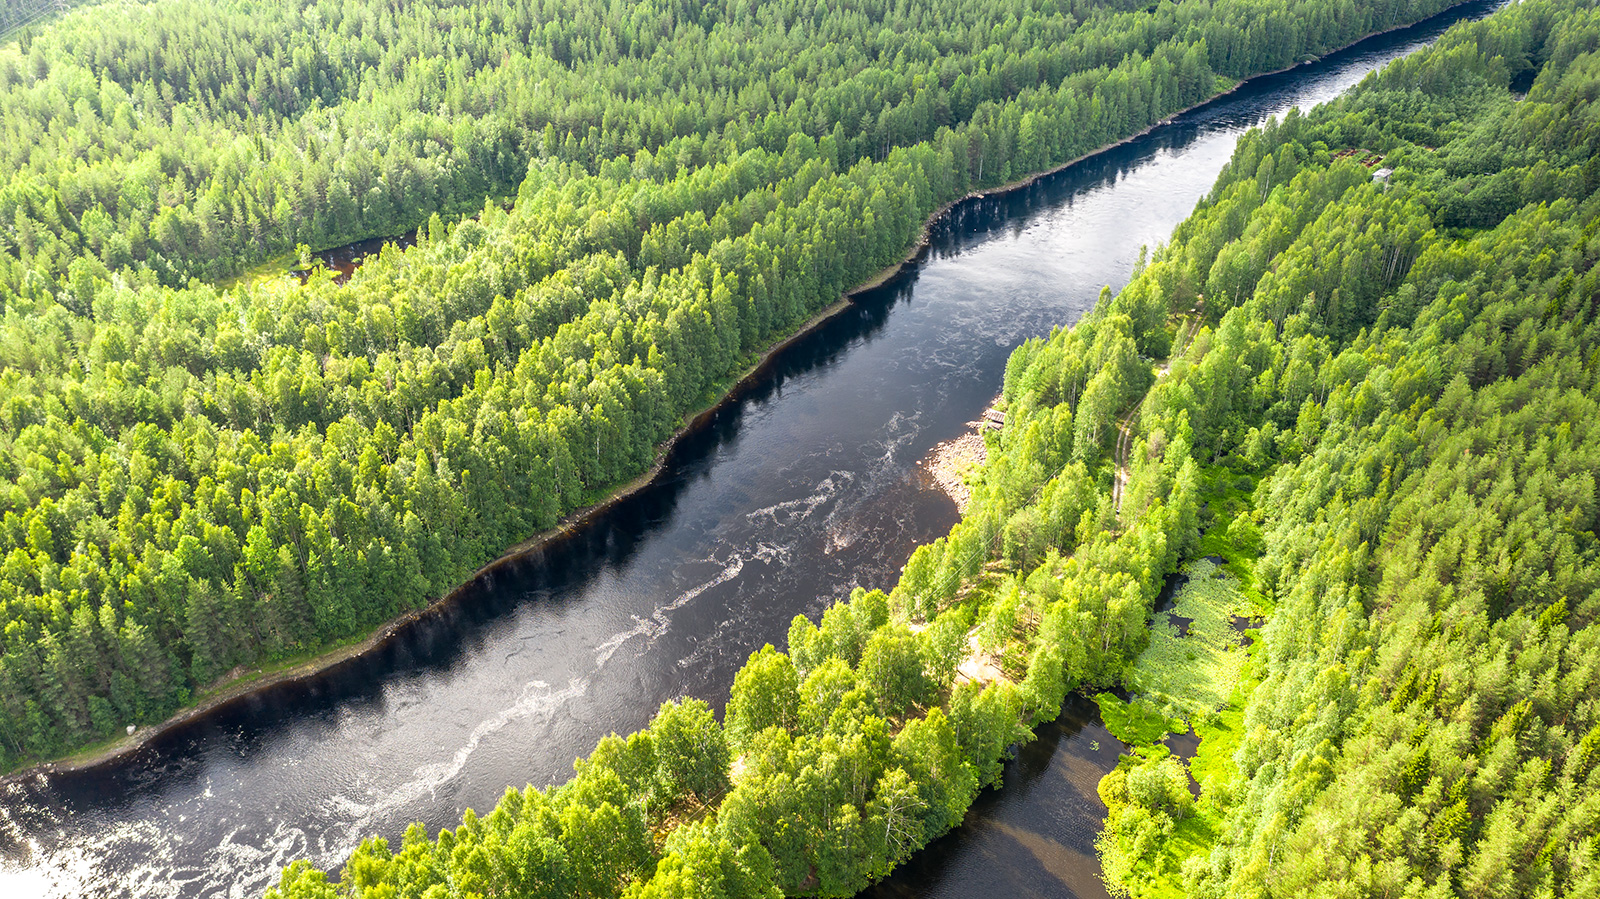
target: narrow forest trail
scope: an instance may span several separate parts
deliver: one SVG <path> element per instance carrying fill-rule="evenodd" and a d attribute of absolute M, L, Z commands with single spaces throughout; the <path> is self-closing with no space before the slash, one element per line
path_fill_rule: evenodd
<path fill-rule="evenodd" d="M 1120 515 L 1124 489 L 1129 477 L 1129 460 L 1135 423 L 1142 409 L 1143 397 L 1122 418 L 1118 424 L 1118 437 L 1115 455 L 1116 474 L 1113 490 L 1113 502 L 1115 511 Z M 1170 372 L 1171 360 L 1169 359 L 1154 369 L 1158 380 Z"/>
<path fill-rule="evenodd" d="M 1116 474 L 1113 490 L 1113 503 L 1115 509 L 1120 515 L 1124 488 L 1129 476 L 1128 465 L 1128 458 L 1131 448 L 1134 420 L 1141 410 L 1143 402 L 1142 398 L 1118 423 L 1118 436 L 1115 454 Z"/>
<path fill-rule="evenodd" d="M 994 655 L 984 650 L 981 646 L 977 632 L 978 628 L 974 627 L 968 635 L 968 652 L 957 667 L 956 683 L 974 682 L 984 685 L 1001 681 L 1010 682 Z"/>

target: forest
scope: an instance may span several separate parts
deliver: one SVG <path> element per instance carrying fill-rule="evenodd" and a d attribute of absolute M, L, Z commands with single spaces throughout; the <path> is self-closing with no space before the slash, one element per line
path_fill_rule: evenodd
<path fill-rule="evenodd" d="M 67 14 L 0 47 L 0 304 L 0 770 L 62 755 L 194 703 L 228 674 L 311 656 L 443 595 L 496 555 L 648 468 L 658 444 L 772 342 L 901 256 L 942 203 L 1053 166 L 1131 134 L 1257 71 L 1278 68 L 1445 6 L 1445 1 L 1100 3 L 602 4 L 593 0 L 450 3 L 166 1 L 109 3 Z M 271 276 L 304 250 L 415 228 L 419 246 L 367 261 L 349 284 Z"/>
<path fill-rule="evenodd" d="M 647 731 L 604 740 L 564 785 L 508 791 L 496 810 L 431 838 L 415 826 L 396 850 L 379 838 L 364 843 L 335 883 L 303 861 L 287 869 L 270 898 L 427 895 L 848 896 L 957 822 L 979 789 L 998 782 L 1010 747 L 1057 712 L 1066 693 L 1127 685 L 1130 701 L 1102 698 L 1107 723 L 1134 746 L 1100 787 L 1109 811 L 1100 846 L 1109 887 L 1120 896 L 1578 897 L 1600 894 L 1600 505 L 1593 478 L 1600 461 L 1600 125 L 1600 11 L 1579 0 L 1526 0 L 1386 68 L 1340 100 L 1249 133 L 1197 211 L 1081 323 L 1019 347 L 1004 377 L 1005 430 L 986 437 L 990 453 L 963 518 L 946 537 L 915 550 L 891 592 L 863 591 L 789 630 L 786 653 L 765 646 L 739 672 L 721 724 L 704 701 L 667 702 Z M 1183 564 L 1182 610 L 1246 610 L 1266 618 L 1223 676 L 1198 661 L 1165 680 L 1150 677 L 1143 658 L 1165 640 L 1149 624 L 1159 588 Z M 1175 758 L 1158 738 L 1193 726 L 1203 739 L 1192 763 Z"/>
<path fill-rule="evenodd" d="M 1278 895 L 1524 897 L 1593 896 L 1600 888 L 1600 540 L 1595 478 L 1600 450 L 1600 283 L 1594 270 L 1600 226 L 1600 15 L 1589 3 L 1526 2 L 1449 33 L 1428 51 L 1390 66 L 1343 99 L 1245 138 L 1213 192 L 1128 291 L 1201 307 L 1203 324 L 1175 340 L 1168 375 L 1145 397 L 1137 418 L 1148 446 L 1181 432 L 1218 481 L 1244 487 L 1235 516 L 1210 525 L 1270 612 L 1236 693 L 1195 718 L 1233 750 L 1192 764 L 1203 791 L 1195 807 L 1161 784 L 1175 766 L 1155 751 L 1133 756 L 1101 786 L 1111 810 L 1101 852 L 1128 896 L 1266 897 Z"/>

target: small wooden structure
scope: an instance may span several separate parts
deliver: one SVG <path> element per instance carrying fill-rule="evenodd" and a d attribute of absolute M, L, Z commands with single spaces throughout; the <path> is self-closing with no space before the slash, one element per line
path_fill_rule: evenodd
<path fill-rule="evenodd" d="M 987 429 L 1000 430 L 1004 427 L 1006 421 L 1006 417 L 1005 413 L 990 407 L 984 412 L 982 422 L 983 427 Z"/>

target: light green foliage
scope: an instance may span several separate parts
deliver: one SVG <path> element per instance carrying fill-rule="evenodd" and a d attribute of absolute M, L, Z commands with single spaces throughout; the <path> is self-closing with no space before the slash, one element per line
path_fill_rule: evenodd
<path fill-rule="evenodd" d="M 869 637 L 889 620 L 887 597 L 880 591 L 855 588 L 850 601 L 836 603 L 824 611 L 820 625 L 814 625 L 801 614 L 793 619 L 789 634 L 789 651 L 800 674 L 805 675 L 830 658 L 838 658 L 852 667 L 859 662 Z"/>
<path fill-rule="evenodd" d="M 908 857 L 923 842 L 922 820 L 929 807 L 904 767 L 894 767 L 885 773 L 876 786 L 873 804 L 873 820 L 882 821 L 886 868 L 891 868 Z"/>
<path fill-rule="evenodd" d="M 978 776 L 971 763 L 962 753 L 956 731 L 942 709 L 933 708 L 926 717 L 910 721 L 894 739 L 891 754 L 895 763 L 907 772 L 917 787 L 924 809 L 922 816 L 922 842 L 928 842 L 958 824 L 979 788 Z"/>
<path fill-rule="evenodd" d="M 1127 780 L 1134 764 L 1147 771 L 1140 776 L 1139 789 L 1150 790 L 1154 762 L 1165 760 L 1164 775 L 1172 782 L 1184 768 L 1158 740 L 1187 729 L 1184 719 L 1163 720 L 1147 699 L 1125 705 L 1108 693 L 1097 697 L 1108 729 L 1134 747 L 1134 754 L 1119 760 L 1119 767 L 1101 781 L 1101 798 L 1108 802 L 1108 822 L 1097 843 L 1108 885 L 1115 894 L 1155 899 L 1176 899 L 1187 895 L 1186 880 L 1201 867 L 1219 839 L 1226 811 L 1233 800 L 1238 768 L 1233 758 L 1243 739 L 1243 708 L 1255 683 L 1246 678 L 1235 685 L 1225 708 L 1195 714 L 1191 725 L 1201 742 L 1195 758 L 1188 764 L 1183 796 L 1174 798 L 1174 807 L 1186 806 L 1190 811 L 1176 818 L 1169 830 L 1161 819 L 1121 806 L 1111 806 L 1107 796 L 1124 797 L 1134 789 Z M 1159 633 L 1139 660 L 1138 671 L 1145 674 L 1162 637 Z M 1190 803 L 1186 779 L 1191 776 L 1201 788 L 1201 801 Z M 1242 657 L 1248 654 L 1241 648 L 1235 651 Z"/>
<path fill-rule="evenodd" d="M 782 894 L 774 881 L 770 855 L 757 843 L 735 844 L 716 826 L 700 823 L 687 825 L 673 831 L 665 844 L 663 857 L 649 880 L 633 884 L 625 894 L 626 899 L 781 899 Z"/>
<path fill-rule="evenodd" d="M 1205 530 L 1194 553 L 1198 557 L 1222 557 L 1222 568 L 1237 582 L 1239 614 L 1264 615 L 1271 606 L 1255 587 L 1254 564 L 1261 554 L 1263 546 L 1259 523 L 1262 514 L 1254 508 L 1254 494 L 1261 480 L 1257 477 L 1220 463 L 1206 468 L 1202 475 L 1202 492 L 1207 508 L 1201 520 Z"/>
<path fill-rule="evenodd" d="M 960 663 L 968 651 L 968 633 L 971 617 L 971 608 L 961 607 L 947 611 L 934 620 L 920 635 L 920 649 L 926 676 L 935 689 L 944 689 L 950 687 Z"/>
<path fill-rule="evenodd" d="M 1066 651 L 1061 646 L 1041 642 L 1028 657 L 1027 673 L 1020 687 L 1022 703 L 1030 723 L 1036 725 L 1055 719 L 1067 694 L 1074 685 Z"/>
<path fill-rule="evenodd" d="M 1118 766 L 1099 783 L 1099 795 L 1108 808 L 1106 827 L 1097 841 L 1107 882 L 1118 894 L 1127 895 L 1130 891 L 1125 885 L 1143 882 L 1149 875 L 1149 862 L 1170 841 L 1193 812 L 1194 801 L 1189 789 L 1189 775 L 1183 764 L 1171 756 L 1161 755 L 1137 762 L 1133 756 L 1124 756 Z"/>
<path fill-rule="evenodd" d="M 709 705 L 700 699 L 663 703 L 649 730 L 654 740 L 658 780 L 669 796 L 693 795 L 701 803 L 713 803 L 728 788 L 728 769 L 731 758 L 726 738 Z M 781 700 L 770 704 L 776 709 L 783 705 Z"/>
<path fill-rule="evenodd" d="M 759 730 L 774 726 L 792 730 L 799 724 L 801 700 L 799 689 L 799 679 L 795 666 L 788 656 L 775 651 L 769 643 L 763 649 L 753 653 L 735 677 L 726 713 L 727 728 L 730 740 L 740 746 Z"/>
<path fill-rule="evenodd" d="M 1175 595 L 1172 614 L 1191 619 L 1186 636 L 1179 637 L 1178 630 L 1165 613 L 1157 613 L 1149 644 L 1126 675 L 1128 689 L 1139 694 L 1166 716 L 1193 724 L 1223 707 L 1234 691 L 1248 656 L 1241 646 L 1240 635 L 1230 623 L 1230 615 L 1249 611 L 1241 606 L 1243 598 L 1233 577 L 1209 559 L 1200 559 L 1186 565 L 1181 571 L 1187 580 Z"/>
<path fill-rule="evenodd" d="M 948 705 L 949 718 L 965 757 L 974 762 L 980 785 L 995 786 L 1000 783 L 1004 761 L 1011 745 L 1032 740 L 1033 732 L 1021 724 L 1023 705 L 1023 692 L 1005 682 L 982 686 L 974 682 L 967 682 L 952 690 Z"/>
<path fill-rule="evenodd" d="M 1146 699 L 1136 698 L 1130 702 L 1125 702 L 1112 693 L 1102 692 L 1094 697 L 1099 707 L 1103 724 L 1116 737 L 1131 746 L 1148 746 L 1154 744 L 1169 733 L 1179 733 L 1185 729 L 1182 720 L 1170 717 L 1164 713 L 1161 707 Z"/>
<path fill-rule="evenodd" d="M 1173 757 L 1169 756 L 1154 760 L 1148 760 L 1127 770 L 1126 783 L 1127 800 L 1151 812 L 1161 812 L 1176 821 L 1185 818 L 1192 809 L 1193 800 L 1188 787 L 1188 774 L 1181 763 Z"/>
<path fill-rule="evenodd" d="M 613 733 L 601 739 L 589 757 L 575 761 L 575 770 L 581 778 L 589 767 L 612 772 L 635 795 L 649 797 L 652 802 L 669 804 L 677 798 L 671 788 L 664 788 L 656 750 L 657 738 L 651 731 L 645 730 L 623 738 Z"/>
<path fill-rule="evenodd" d="M 309 862 L 303 860 L 294 863 L 282 872 L 278 885 L 268 889 L 265 899 L 334 899 L 338 895 L 333 885 L 328 883 L 324 872 L 310 868 Z"/>
<path fill-rule="evenodd" d="M 719 809 L 718 824 L 733 840 L 759 843 L 771 855 L 778 885 L 788 894 L 813 889 L 826 896 L 849 896 L 888 870 L 891 823 L 884 818 L 890 808 L 873 801 L 874 792 L 890 763 L 890 736 L 883 720 L 866 713 L 846 732 L 794 736 L 774 727 L 758 733 L 745 757 L 746 770 Z"/>
<path fill-rule="evenodd" d="M 1013 638 L 1021 602 L 1021 586 L 1013 579 L 1008 579 L 998 587 L 995 597 L 977 631 L 979 649 L 992 653 L 1002 650 Z"/>
<path fill-rule="evenodd" d="M 880 713 L 888 717 L 898 717 L 913 708 L 929 701 L 934 685 L 927 677 L 917 636 L 904 626 L 890 623 L 874 631 L 863 650 L 859 673 L 862 685 L 868 688 L 878 699 Z"/>
<path fill-rule="evenodd" d="M 1202 786 L 1203 796 L 1225 806 L 1229 798 L 1226 793 L 1238 771 L 1233 759 L 1243 740 L 1243 708 L 1248 694 L 1235 696 L 1236 701 L 1220 712 L 1205 719 L 1195 726 L 1195 731 L 1201 742 L 1195 757 L 1190 764 L 1191 775 Z"/>
<path fill-rule="evenodd" d="M 1600 465 L 1600 324 L 1595 303 L 1600 201 L 1593 104 L 1600 78 L 1600 16 L 1590 3 L 1532 0 L 1446 34 L 1434 48 L 1392 65 L 1344 99 L 1245 136 L 1214 190 L 1128 290 L 1205 298 L 1203 320 L 1185 324 L 1168 375 L 1148 394 L 1140 414 L 1145 433 L 1186 436 L 1196 457 L 1209 463 L 1207 543 L 1238 564 L 1260 552 L 1245 584 L 1275 609 L 1231 708 L 1207 718 L 1226 687 L 1195 688 L 1230 675 L 1202 652 L 1182 678 L 1136 667 L 1137 684 L 1188 710 L 1204 740 L 1194 767 L 1206 785 L 1191 835 L 1131 801 L 1110 819 L 1101 850 L 1114 887 L 1139 895 L 1258 897 L 1282 895 L 1587 896 L 1597 887 L 1595 780 L 1583 742 L 1596 726 L 1600 547 L 1592 472 Z M 1370 170 L 1334 155 L 1383 153 L 1389 184 L 1373 183 Z M 1518 72 L 1535 75 L 1525 100 L 1513 100 L 1506 84 Z M 1176 653 L 1185 641 L 1155 636 L 1148 658 Z M 1194 608 L 1222 611 L 1230 601 L 1218 594 Z"/>
<path fill-rule="evenodd" d="M 869 691 L 861 686 L 854 670 L 841 659 L 829 659 L 812 671 L 801 684 L 799 691 L 800 697 L 799 717 L 802 728 L 809 733 L 819 733 L 827 727 L 835 715 L 842 712 L 842 720 L 849 720 L 859 716 L 859 710 L 873 702 Z"/>

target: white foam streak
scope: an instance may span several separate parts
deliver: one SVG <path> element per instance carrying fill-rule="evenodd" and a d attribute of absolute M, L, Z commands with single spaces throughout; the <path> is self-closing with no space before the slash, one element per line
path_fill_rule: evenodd
<path fill-rule="evenodd" d="M 724 567 L 720 573 L 711 579 L 681 594 L 670 602 L 656 609 L 649 618 L 634 617 L 637 623 L 635 627 L 614 636 L 596 648 L 596 666 L 603 666 L 625 642 L 635 637 L 642 636 L 653 639 L 670 628 L 670 622 L 667 613 L 677 610 L 707 590 L 740 575 L 746 560 L 737 554 Z"/>

